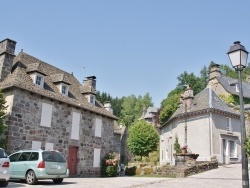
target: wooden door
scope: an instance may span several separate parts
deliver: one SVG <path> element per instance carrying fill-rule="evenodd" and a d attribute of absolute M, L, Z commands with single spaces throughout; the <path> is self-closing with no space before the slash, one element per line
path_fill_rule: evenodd
<path fill-rule="evenodd" d="M 76 175 L 77 158 L 78 147 L 70 146 L 69 147 L 69 151 L 68 162 L 68 166 L 70 173 L 70 175 Z"/>

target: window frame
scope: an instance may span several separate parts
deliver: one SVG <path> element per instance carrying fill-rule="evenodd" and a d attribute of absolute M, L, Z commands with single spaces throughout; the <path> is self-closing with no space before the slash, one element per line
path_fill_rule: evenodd
<path fill-rule="evenodd" d="M 62 83 L 60 85 L 60 93 L 66 96 L 68 96 L 68 86 Z"/>
<path fill-rule="evenodd" d="M 228 147 L 229 151 L 228 152 L 229 158 L 238 158 L 237 147 L 237 141 L 233 140 L 228 140 Z M 233 149 L 230 147 L 233 146 Z M 231 151 L 232 150 L 234 151 Z"/>
<path fill-rule="evenodd" d="M 227 117 L 226 118 L 226 131 L 228 132 L 232 132 L 233 131 L 232 127 L 232 123 L 230 122 L 232 121 L 231 118 Z"/>
<path fill-rule="evenodd" d="M 102 137 L 102 132 L 103 122 L 101 118 L 96 118 L 95 121 L 95 137 Z"/>
<path fill-rule="evenodd" d="M 42 74 L 36 73 L 34 75 L 34 84 L 42 88 L 43 88 L 44 84 L 44 76 Z"/>
<path fill-rule="evenodd" d="M 95 96 L 91 94 L 89 96 L 89 103 L 95 105 Z"/>

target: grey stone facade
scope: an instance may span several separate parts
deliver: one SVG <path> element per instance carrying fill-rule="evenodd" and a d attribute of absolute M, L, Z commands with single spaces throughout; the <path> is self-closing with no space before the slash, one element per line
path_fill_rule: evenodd
<path fill-rule="evenodd" d="M 100 176 L 101 168 L 93 164 L 96 158 L 94 150 L 99 148 L 100 152 L 100 160 L 109 152 L 115 150 L 114 124 L 117 119 L 114 115 L 104 108 L 99 102 L 95 100 L 95 104 L 90 104 L 87 99 L 88 93 L 84 89 L 84 85 L 82 85 L 75 79 L 73 75 L 56 68 L 22 52 L 13 60 L 13 66 L 9 60 L 11 70 L 3 78 L 3 82 L 0 82 L 0 87 L 3 91 L 8 105 L 7 110 L 6 122 L 8 126 L 8 130 L 6 131 L 7 147 L 6 149 L 9 154 L 22 149 L 28 149 L 32 148 L 32 143 L 37 142 L 41 143 L 41 149 L 45 149 L 46 144 L 52 144 L 54 150 L 58 150 L 69 160 L 69 148 L 73 147 L 77 148 L 76 175 L 88 177 L 91 176 Z M 48 104 L 52 106 L 51 123 L 50 127 L 41 126 L 42 110 L 43 104 Z M 77 130 L 72 130 L 73 124 L 73 112 L 80 114 L 79 129 L 79 139 L 72 139 L 71 133 Z M 34 72 L 42 73 L 44 76 L 44 87 L 39 87 L 34 84 L 32 78 L 29 74 Z M 69 93 L 67 96 L 61 94 L 57 84 L 64 83 L 68 87 Z M 96 118 L 101 119 L 101 136 L 95 136 L 96 122 Z M 0 66 L 5 67 L 6 61 L 4 60 L 7 51 L 0 53 Z M 62 75 L 61 79 L 54 80 L 55 75 Z"/>

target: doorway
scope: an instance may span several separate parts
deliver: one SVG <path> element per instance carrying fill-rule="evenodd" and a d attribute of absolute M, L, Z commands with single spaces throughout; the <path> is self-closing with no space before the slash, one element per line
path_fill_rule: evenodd
<path fill-rule="evenodd" d="M 73 146 L 69 146 L 69 150 L 68 161 L 68 166 L 70 174 L 71 175 L 76 175 L 77 158 L 78 148 L 78 147 Z"/>
<path fill-rule="evenodd" d="M 223 157 L 222 160 L 223 158 L 222 164 L 226 164 L 226 140 L 224 139 L 222 139 L 222 153 Z"/>

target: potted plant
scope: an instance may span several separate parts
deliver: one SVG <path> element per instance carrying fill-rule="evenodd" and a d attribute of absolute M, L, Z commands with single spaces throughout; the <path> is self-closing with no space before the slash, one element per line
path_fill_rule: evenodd
<path fill-rule="evenodd" d="M 181 150 L 182 154 L 186 154 L 187 152 L 187 150 L 188 146 L 186 145 L 182 147 Z"/>

